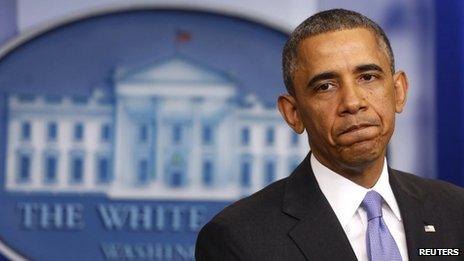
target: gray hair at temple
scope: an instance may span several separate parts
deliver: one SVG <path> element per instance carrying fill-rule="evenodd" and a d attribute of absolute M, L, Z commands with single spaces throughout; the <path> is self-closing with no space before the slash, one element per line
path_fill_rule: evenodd
<path fill-rule="evenodd" d="M 390 43 L 383 29 L 376 23 L 362 14 L 353 11 L 341 9 L 332 9 L 317 13 L 303 21 L 291 34 L 283 49 L 282 60 L 282 66 L 284 83 L 289 94 L 294 95 L 294 91 L 293 76 L 297 68 L 298 48 L 299 44 L 306 38 L 324 33 L 357 28 L 365 28 L 372 31 L 375 35 L 378 41 L 380 47 L 384 49 L 390 61 L 390 67 L 392 74 L 395 72 L 394 57 Z"/>

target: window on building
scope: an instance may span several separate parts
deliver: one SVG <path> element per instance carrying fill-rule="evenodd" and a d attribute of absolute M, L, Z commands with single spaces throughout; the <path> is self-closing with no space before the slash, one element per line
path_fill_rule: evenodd
<path fill-rule="evenodd" d="M 176 124 L 172 126 L 172 143 L 175 144 L 180 144 L 182 141 L 182 126 L 180 124 Z"/>
<path fill-rule="evenodd" d="M 268 161 L 266 161 L 264 171 L 265 169 L 264 178 L 264 183 L 267 184 L 271 183 L 274 181 L 275 181 L 276 176 L 275 163 L 274 161 L 270 160 Z"/>
<path fill-rule="evenodd" d="M 272 145 L 274 144 L 275 136 L 275 131 L 273 127 L 268 127 L 266 130 L 266 145 Z"/>
<path fill-rule="evenodd" d="M 97 168 L 98 182 L 101 183 L 108 183 L 110 182 L 112 178 L 110 170 L 110 161 L 108 157 L 99 157 L 97 160 Z"/>
<path fill-rule="evenodd" d="M 76 123 L 74 126 L 74 140 L 77 141 L 82 141 L 84 136 L 84 125 L 81 123 Z"/>
<path fill-rule="evenodd" d="M 101 127 L 101 140 L 104 142 L 109 142 L 111 138 L 111 129 L 110 124 L 103 124 Z"/>
<path fill-rule="evenodd" d="M 143 123 L 139 125 L 139 141 L 142 142 L 146 142 L 148 139 L 148 125 L 144 123 Z"/>
<path fill-rule="evenodd" d="M 148 163 L 146 159 L 143 159 L 139 161 L 138 168 L 138 178 L 137 182 L 140 184 L 146 184 L 148 181 L 149 176 L 148 175 Z"/>
<path fill-rule="evenodd" d="M 206 160 L 203 162 L 202 171 L 202 180 L 204 185 L 208 186 L 212 185 L 213 181 L 213 165 L 211 161 L 210 160 Z"/>
<path fill-rule="evenodd" d="M 179 169 L 177 169 L 171 172 L 171 187 L 181 187 L 182 185 L 182 171 Z"/>
<path fill-rule="evenodd" d="M 240 182 L 241 186 L 246 188 L 251 186 L 251 163 L 248 161 L 244 161 L 241 163 L 241 167 Z"/>
<path fill-rule="evenodd" d="M 211 145 L 213 142 L 213 130 L 211 126 L 207 125 L 204 125 L 202 131 L 202 141 L 204 145 Z"/>
<path fill-rule="evenodd" d="M 26 121 L 27 122 L 23 122 L 21 126 L 21 139 L 24 141 L 30 141 L 31 139 L 31 123 Z"/>
<path fill-rule="evenodd" d="M 168 184 L 172 187 L 179 187 L 183 185 L 184 184 L 185 166 L 186 168 L 184 157 L 184 155 L 180 152 L 179 151 L 172 154 L 169 164 L 167 166 L 169 175 L 168 178 Z"/>
<path fill-rule="evenodd" d="M 56 141 L 57 137 L 57 131 L 58 133 L 57 126 L 56 122 L 49 122 L 47 128 L 47 137 L 48 141 Z"/>
<path fill-rule="evenodd" d="M 19 156 L 19 160 L 18 173 L 17 180 L 20 182 L 28 182 L 30 179 L 31 159 L 30 155 L 26 154 L 23 154 Z"/>
<path fill-rule="evenodd" d="M 243 129 L 242 127 L 241 134 L 241 144 L 244 145 L 249 145 L 250 141 L 250 129 L 248 127 L 244 127 Z"/>
<path fill-rule="evenodd" d="M 57 157 L 54 155 L 47 155 L 45 159 L 45 175 L 44 179 L 46 183 L 52 183 L 56 182 L 57 178 Z"/>
<path fill-rule="evenodd" d="M 71 162 L 71 182 L 74 183 L 82 183 L 83 179 L 84 163 L 83 157 L 81 156 L 73 156 Z"/>
<path fill-rule="evenodd" d="M 292 131 L 291 134 L 291 144 L 294 145 L 298 145 L 299 139 L 299 134 L 296 134 L 298 133 Z"/>

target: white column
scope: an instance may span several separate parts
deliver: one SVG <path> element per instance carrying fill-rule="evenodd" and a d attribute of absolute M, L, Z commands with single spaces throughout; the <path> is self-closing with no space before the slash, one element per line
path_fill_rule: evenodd
<path fill-rule="evenodd" d="M 97 174 L 95 170 L 95 155 L 96 157 L 95 151 L 98 146 L 99 142 L 99 137 L 100 131 L 98 127 L 98 123 L 94 120 L 83 120 L 84 128 L 84 152 L 83 181 L 83 186 L 87 189 L 92 189 L 96 187 Z"/>
<path fill-rule="evenodd" d="M 253 158 L 251 176 L 252 183 L 251 187 L 253 192 L 261 188 L 263 184 L 263 166 L 264 162 L 263 160 L 265 145 L 264 139 L 265 141 L 266 130 L 265 126 L 256 124 L 257 125 L 250 125 L 251 136 L 251 142 Z"/>
<path fill-rule="evenodd" d="M 17 165 L 18 158 L 17 151 L 19 145 L 20 133 L 19 120 L 11 120 L 11 114 L 10 112 L 8 123 L 8 147 L 6 153 L 7 160 L 6 161 L 7 166 L 6 173 L 6 183 L 7 189 L 17 188 L 16 182 L 18 170 Z"/>
<path fill-rule="evenodd" d="M 114 181 L 113 183 L 115 187 L 124 187 L 127 182 L 131 182 L 123 175 L 132 174 L 132 172 L 128 173 L 128 166 L 130 166 L 132 161 L 132 155 L 128 152 L 129 148 L 127 142 L 125 142 L 129 137 L 126 136 L 131 133 L 127 130 L 128 126 L 126 113 L 124 109 L 124 101 L 122 97 L 118 95 L 116 104 L 115 131 L 115 144 L 114 177 Z"/>
<path fill-rule="evenodd" d="M 164 101 L 160 99 L 157 99 L 155 107 L 155 119 L 156 131 L 155 144 L 156 148 L 155 152 L 156 172 L 156 178 L 155 183 L 154 181 L 155 186 L 159 186 L 163 187 L 164 181 L 164 154 L 165 148 L 163 143 L 165 135 L 165 127 L 162 122 L 163 116 L 163 112 L 162 108 L 165 106 L 162 106 Z"/>
<path fill-rule="evenodd" d="M 35 121 L 31 119 L 29 121 L 31 125 L 31 142 L 33 150 L 31 161 L 30 171 L 31 181 L 31 186 L 34 188 L 38 188 L 41 186 L 43 179 L 43 173 L 44 169 L 43 162 L 43 150 L 44 130 L 43 132 L 44 127 L 43 120 L 40 119 Z"/>
<path fill-rule="evenodd" d="M 201 180 L 202 172 L 201 174 L 202 160 L 203 162 L 202 156 L 201 145 L 202 147 L 201 140 L 202 139 L 201 130 L 202 126 L 201 125 L 200 112 L 201 114 L 201 105 L 199 101 L 193 100 L 191 101 L 192 109 L 192 122 L 191 157 L 189 157 L 188 180 L 190 188 L 199 187 L 201 186 Z"/>
<path fill-rule="evenodd" d="M 71 149 L 72 129 L 72 124 L 70 119 L 61 119 L 57 124 L 58 131 L 57 132 L 57 139 L 59 151 L 58 159 L 57 176 L 57 187 L 61 189 L 67 188 L 69 183 L 70 177 L 70 170 L 69 166 L 71 165 L 69 154 Z"/>

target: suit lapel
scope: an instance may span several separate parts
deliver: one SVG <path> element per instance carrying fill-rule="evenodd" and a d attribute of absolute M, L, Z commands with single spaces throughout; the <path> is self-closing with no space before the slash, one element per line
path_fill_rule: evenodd
<path fill-rule="evenodd" d="M 336 216 L 319 187 L 312 171 L 308 154 L 306 158 L 295 170 L 289 178 L 286 187 L 282 211 L 298 220 L 298 223 L 289 231 L 289 235 L 308 260 L 356 260 L 355 254 Z"/>
<path fill-rule="evenodd" d="M 403 174 L 398 171 L 389 168 L 389 177 L 390 183 L 401 213 L 406 238 L 409 260 L 416 260 L 419 258 L 418 253 L 418 248 L 422 248 L 433 245 L 433 242 L 440 242 L 441 233 L 426 233 L 424 226 L 429 225 L 434 225 L 435 228 L 439 229 L 440 225 L 436 215 L 433 210 L 432 202 L 427 200 L 426 192 L 416 186 L 412 181 L 408 181 Z"/>

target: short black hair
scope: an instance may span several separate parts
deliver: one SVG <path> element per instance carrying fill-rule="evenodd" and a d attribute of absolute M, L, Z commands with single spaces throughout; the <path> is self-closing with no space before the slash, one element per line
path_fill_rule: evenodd
<path fill-rule="evenodd" d="M 303 21 L 291 34 L 283 49 L 282 58 L 282 66 L 284 82 L 288 93 L 294 95 L 294 91 L 293 76 L 297 66 L 298 51 L 298 47 L 303 40 L 309 37 L 318 35 L 324 33 L 357 28 L 365 28 L 373 32 L 382 48 L 384 48 L 390 61 L 390 67 L 392 74 L 395 72 L 394 57 L 390 43 L 383 29 L 376 23 L 367 17 L 359 13 L 353 11 L 342 9 L 329 9 L 315 14 Z"/>

